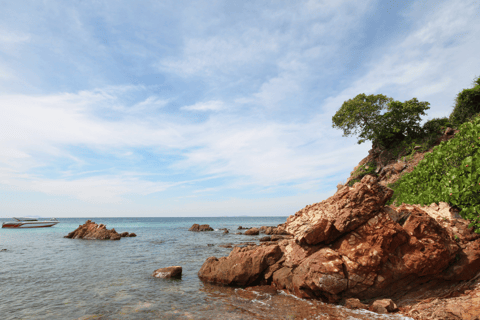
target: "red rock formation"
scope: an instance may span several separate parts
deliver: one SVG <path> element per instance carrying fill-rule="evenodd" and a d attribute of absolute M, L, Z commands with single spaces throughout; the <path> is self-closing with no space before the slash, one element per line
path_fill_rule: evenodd
<path fill-rule="evenodd" d="M 378 297 L 387 297 L 399 299 L 410 292 L 417 292 L 428 284 L 439 284 L 448 280 L 453 284 L 474 278 L 480 271 L 480 241 L 464 221 L 455 219 L 450 220 L 425 211 L 416 206 L 403 205 L 397 208 L 385 207 L 385 202 L 392 196 L 392 191 L 380 185 L 373 176 L 365 176 L 360 183 L 355 184 L 353 188 L 345 187 L 323 202 L 308 206 L 289 218 L 284 226 L 295 238 L 280 241 L 276 244 L 268 243 L 241 249 L 235 248 L 228 257 L 207 259 L 199 273 L 200 280 L 229 285 L 248 285 L 270 284 L 304 298 L 315 298 L 335 303 L 347 298 L 371 299 Z M 390 304 L 378 302 L 375 309 L 393 311 Z"/>
<path fill-rule="evenodd" d="M 203 281 L 211 282 L 228 285 L 245 286 L 256 283 L 261 274 L 271 265 L 272 265 L 281 257 L 282 253 L 280 249 L 277 245 L 267 245 L 258 247 L 251 246 L 243 248 L 235 247 L 228 257 L 224 257 L 219 259 L 212 257 L 208 258 L 198 273 L 199 278 Z"/>
<path fill-rule="evenodd" d="M 213 227 L 212 229 L 208 224 L 201 225 L 197 224 L 195 224 L 188 230 L 191 231 L 197 232 L 206 231 L 214 231 Z"/>
<path fill-rule="evenodd" d="M 104 224 L 97 224 L 88 219 L 85 224 L 78 227 L 75 231 L 71 232 L 63 238 L 79 239 L 92 240 L 120 240 L 121 235 L 116 232 L 115 229 L 108 230 Z"/>
<path fill-rule="evenodd" d="M 393 195 L 393 190 L 379 185 L 375 177 L 369 175 L 364 177 L 360 183 L 355 184 L 353 188 L 346 186 L 338 191 L 336 194 L 324 201 L 304 208 L 288 218 L 285 229 L 288 232 L 294 235 L 296 241 L 302 244 L 314 245 L 321 243 L 331 243 L 343 234 L 355 229 L 377 214 L 382 211 L 386 201 Z"/>
<path fill-rule="evenodd" d="M 182 273 L 182 267 L 180 266 L 172 266 L 170 267 L 162 268 L 158 269 L 153 272 L 152 276 L 158 278 L 177 278 L 181 277 Z"/>
<path fill-rule="evenodd" d="M 244 232 L 245 235 L 258 235 L 259 233 L 259 229 L 257 228 L 251 228 Z"/>

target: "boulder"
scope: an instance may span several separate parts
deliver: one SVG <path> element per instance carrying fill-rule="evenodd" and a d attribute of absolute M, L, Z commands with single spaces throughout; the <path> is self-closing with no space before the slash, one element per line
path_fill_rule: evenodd
<path fill-rule="evenodd" d="M 259 235 L 259 229 L 257 228 L 251 228 L 244 232 L 245 235 Z"/>
<path fill-rule="evenodd" d="M 189 231 L 199 232 L 204 231 L 214 231 L 213 227 L 212 229 L 208 224 L 201 225 L 197 224 L 193 224 L 192 227 L 190 227 Z"/>
<path fill-rule="evenodd" d="M 119 234 L 121 238 L 122 237 L 129 237 L 129 233 L 128 232 L 124 232 Z"/>
<path fill-rule="evenodd" d="M 374 301 L 369 309 L 374 312 L 380 313 L 383 314 L 396 311 L 398 309 L 395 303 L 390 299 L 380 299 L 382 300 L 378 300 Z"/>
<path fill-rule="evenodd" d="M 244 248 L 236 247 L 232 250 L 229 256 L 218 259 L 215 257 L 208 258 L 202 266 L 198 273 L 199 278 L 203 281 L 226 285 L 243 286 L 248 286 L 257 284 L 261 281 L 260 275 L 270 266 L 276 263 L 282 255 L 282 253 L 278 245 L 267 245 L 263 246 L 249 246 Z"/>
<path fill-rule="evenodd" d="M 264 233 L 267 235 L 289 235 L 291 234 L 282 227 L 267 227 L 264 229 Z"/>
<path fill-rule="evenodd" d="M 85 224 L 81 225 L 75 230 L 71 232 L 63 238 L 77 239 L 94 240 L 120 240 L 121 236 L 114 229 L 108 230 L 104 224 L 97 224 L 88 219 Z"/>
<path fill-rule="evenodd" d="M 295 215 L 288 218 L 285 230 L 294 236 L 295 240 L 301 243 L 309 245 L 314 245 L 322 243 L 330 243 L 334 241 L 343 234 L 355 229 L 379 213 L 393 194 L 393 190 L 378 184 L 377 180 L 374 176 L 368 175 L 363 177 L 360 183 L 357 183 L 351 188 L 347 186 L 343 188 L 331 197 L 326 200 L 316 204 L 310 205 L 299 211 Z"/>
<path fill-rule="evenodd" d="M 180 278 L 182 274 L 182 267 L 180 266 L 173 266 L 169 267 L 163 268 L 158 269 L 153 272 L 152 276 L 158 278 Z"/>
<path fill-rule="evenodd" d="M 272 240 L 270 236 L 265 236 L 259 239 L 260 242 L 265 242 L 270 241 Z"/>
<path fill-rule="evenodd" d="M 344 306 L 347 308 L 352 309 L 363 309 L 367 310 L 368 309 L 368 305 L 362 303 L 359 299 L 355 298 L 348 298 L 350 299 L 346 299 Z"/>
<path fill-rule="evenodd" d="M 138 236 L 134 233 L 131 233 L 127 236 L 130 237 L 135 237 Z"/>

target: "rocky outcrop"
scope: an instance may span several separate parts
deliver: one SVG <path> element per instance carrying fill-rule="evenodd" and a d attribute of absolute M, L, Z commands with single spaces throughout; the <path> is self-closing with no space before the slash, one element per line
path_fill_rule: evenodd
<path fill-rule="evenodd" d="M 259 235 L 259 229 L 257 228 L 251 228 L 244 232 L 245 235 Z"/>
<path fill-rule="evenodd" d="M 268 267 L 274 264 L 282 255 L 280 248 L 276 245 L 268 245 L 259 247 L 249 246 L 244 248 L 236 247 L 233 249 L 229 256 L 218 259 L 214 257 L 208 258 L 198 273 L 199 278 L 204 281 L 227 285 L 246 286 L 254 284 Z"/>
<path fill-rule="evenodd" d="M 97 224 L 88 219 L 85 224 L 81 225 L 75 230 L 63 238 L 77 239 L 94 240 L 120 240 L 125 233 L 120 234 L 115 231 L 115 229 L 108 230 L 104 224 Z M 132 236 L 131 234 L 128 236 Z"/>
<path fill-rule="evenodd" d="M 189 231 L 199 232 L 204 231 L 214 231 L 213 227 L 212 229 L 208 224 L 201 225 L 197 224 L 193 224 L 192 227 L 190 227 Z"/>
<path fill-rule="evenodd" d="M 286 231 L 293 235 L 296 241 L 301 244 L 312 245 L 323 243 L 327 244 L 332 242 L 342 235 L 355 229 L 382 211 L 387 200 L 393 195 L 393 190 L 379 185 L 376 178 L 370 175 L 364 177 L 360 183 L 355 184 L 353 188 L 346 186 L 338 191 L 335 195 L 322 202 L 308 206 L 288 218 L 286 225 Z"/>
<path fill-rule="evenodd" d="M 153 272 L 152 276 L 158 278 L 180 278 L 182 274 L 182 267 L 180 266 L 173 266 L 169 267 L 163 268 L 158 269 Z"/>
<path fill-rule="evenodd" d="M 446 216 L 445 206 L 430 206 L 431 213 L 416 206 L 385 207 L 385 202 L 393 195 L 391 190 L 379 184 L 374 176 L 366 176 L 352 187 L 343 187 L 332 197 L 320 203 L 308 206 L 289 218 L 283 227 L 294 238 L 281 240 L 277 243 L 265 242 L 260 245 L 234 249 L 228 257 L 218 259 L 214 257 L 208 258 L 198 274 L 201 280 L 220 284 L 245 286 L 270 284 L 279 289 L 286 290 L 302 298 L 314 298 L 337 303 L 345 299 L 354 298 L 371 301 L 375 298 L 390 298 L 397 302 L 410 292 L 417 292 L 428 284 L 443 283 L 447 280 L 449 285 L 472 279 L 480 272 L 480 239 L 468 226 L 468 222 Z M 396 309 L 390 302 L 382 301 L 369 308 L 389 312 Z"/>

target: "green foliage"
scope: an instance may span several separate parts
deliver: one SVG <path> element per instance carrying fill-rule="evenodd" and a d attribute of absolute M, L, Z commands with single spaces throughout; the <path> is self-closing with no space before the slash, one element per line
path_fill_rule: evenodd
<path fill-rule="evenodd" d="M 458 94 L 456 98 L 456 104 L 453 111 L 450 115 L 450 121 L 458 126 L 467 121 L 468 121 L 480 113 L 480 76 L 474 80 L 474 87 L 470 89 L 465 89 Z"/>
<path fill-rule="evenodd" d="M 426 134 L 434 134 L 438 135 L 443 133 L 447 127 L 452 127 L 452 125 L 447 117 L 442 117 L 444 118 L 435 118 L 427 121 L 423 126 L 423 128 Z"/>
<path fill-rule="evenodd" d="M 425 115 L 425 110 L 429 109 L 429 102 L 420 102 L 415 98 L 404 102 L 396 101 L 383 95 L 366 95 L 362 93 L 358 95 L 354 98 L 344 102 L 341 107 L 332 118 L 333 127 L 344 130 L 344 136 L 348 136 L 353 134 L 357 134 L 359 139 L 358 142 L 360 144 L 368 140 L 385 148 L 389 148 L 397 144 L 406 139 L 411 140 L 421 135 L 423 131 L 420 125 L 421 115 Z"/>
<path fill-rule="evenodd" d="M 360 166 L 353 172 L 351 176 L 353 179 L 349 181 L 348 186 L 351 187 L 357 182 L 358 182 L 366 175 L 375 175 L 376 177 L 375 169 L 376 171 L 376 164 L 375 162 L 371 162 Z"/>
<path fill-rule="evenodd" d="M 461 209 L 460 214 L 463 218 L 470 220 L 472 226 L 476 227 L 476 232 L 480 234 L 480 116 L 470 122 L 464 123 L 454 138 L 435 147 L 431 153 L 425 155 L 424 159 L 419 163 L 413 172 L 406 174 L 395 183 L 392 187 L 395 191 L 393 200 L 398 204 L 402 203 L 428 205 L 442 201 Z"/>

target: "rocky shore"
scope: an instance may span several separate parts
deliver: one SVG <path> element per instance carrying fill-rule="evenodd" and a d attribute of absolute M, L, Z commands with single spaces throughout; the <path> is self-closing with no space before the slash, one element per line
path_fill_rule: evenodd
<path fill-rule="evenodd" d="M 292 235 L 293 239 L 282 239 L 277 242 L 267 242 L 242 248 L 234 247 L 229 256 L 220 258 L 212 257 L 207 259 L 197 274 L 202 281 L 231 286 L 246 286 L 269 285 L 276 289 L 288 292 L 302 298 L 317 299 L 330 303 L 343 304 L 354 299 L 371 310 L 384 310 L 378 307 L 391 302 L 374 302 L 383 299 L 391 299 L 395 306 L 386 311 L 402 313 L 416 319 L 478 319 L 480 302 L 480 236 L 468 227 L 468 222 L 458 218 L 454 210 L 445 204 L 423 207 L 404 205 L 398 207 L 384 206 L 394 192 L 378 181 L 376 177 L 368 175 L 352 187 L 344 186 L 328 199 L 306 207 L 288 218 L 287 222 L 275 229 L 285 235 Z"/>

